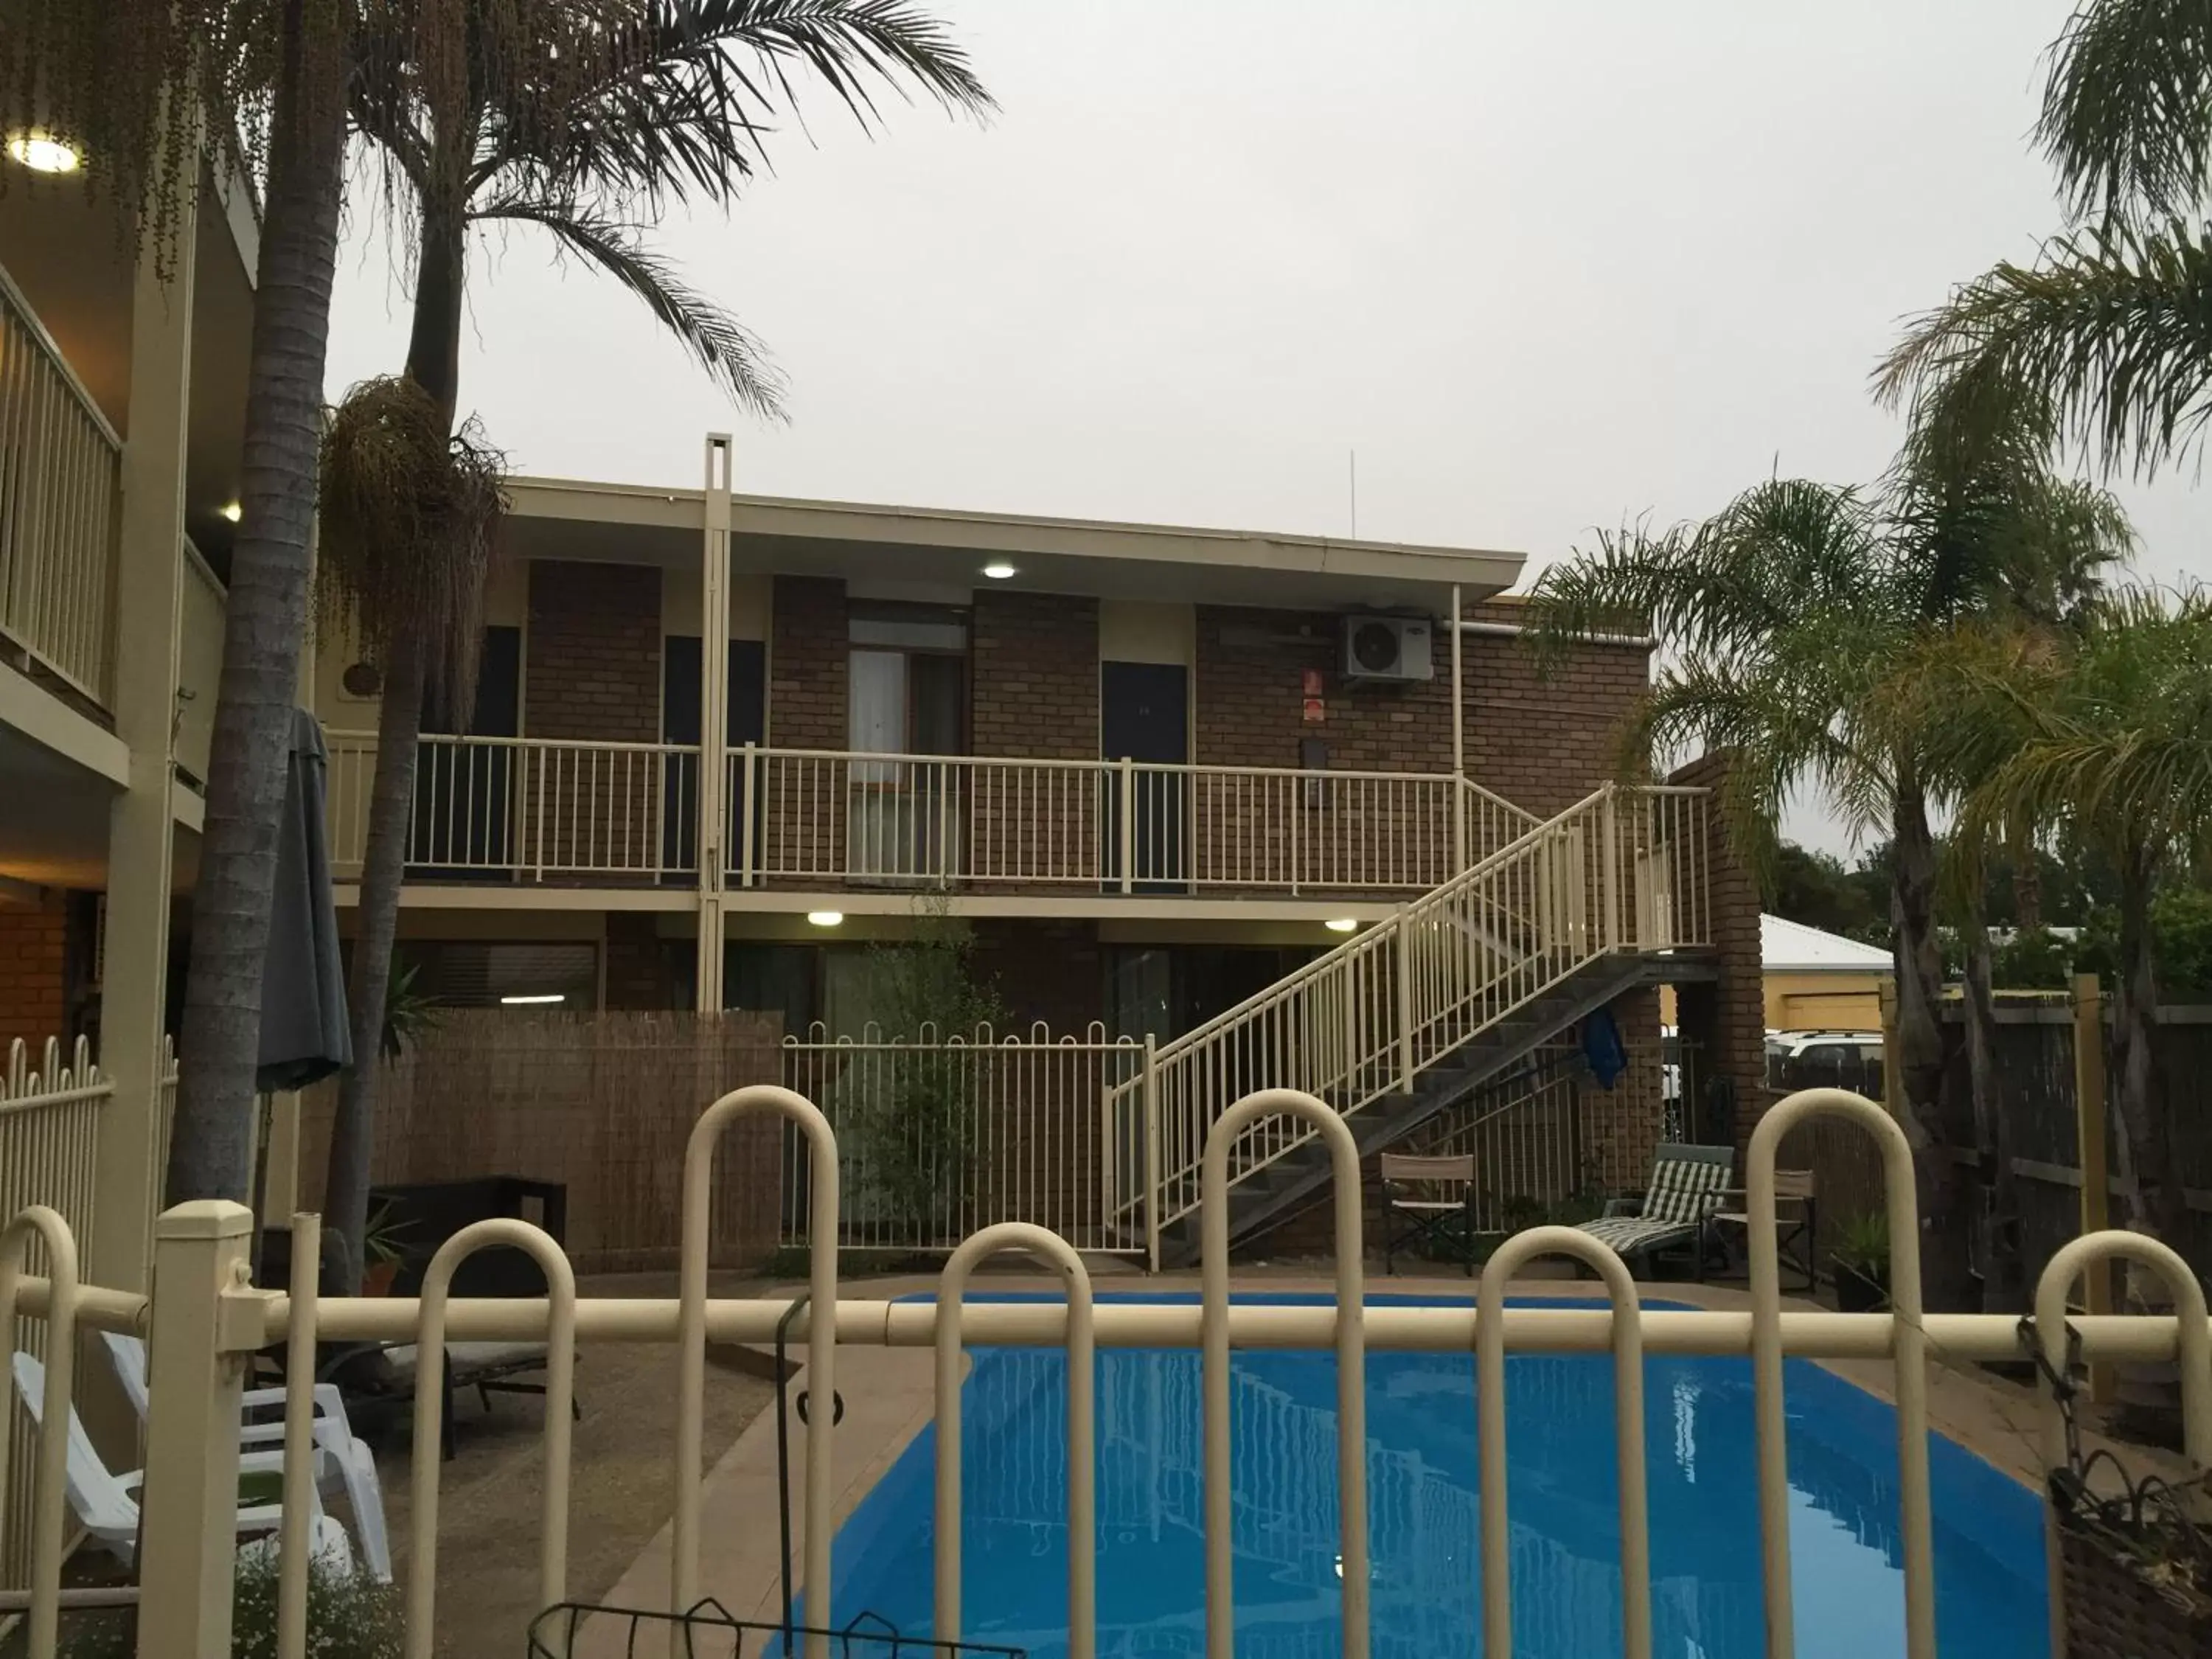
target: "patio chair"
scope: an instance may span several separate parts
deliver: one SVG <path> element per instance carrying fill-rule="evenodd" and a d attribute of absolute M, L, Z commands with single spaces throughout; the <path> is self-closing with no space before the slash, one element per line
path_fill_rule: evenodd
<path fill-rule="evenodd" d="M 139 1504 L 136 1495 L 143 1480 L 143 1470 L 115 1474 L 104 1464 L 72 1406 L 69 1415 L 65 1486 L 70 1506 L 85 1531 L 127 1570 L 133 1567 L 139 1527 Z M 337 1571 L 351 1571 L 353 1553 L 343 1527 L 314 1503 L 310 1546 L 314 1558 Z M 14 1382 L 34 1425 L 42 1429 L 46 1371 L 39 1358 L 18 1350 L 13 1356 Z M 283 1521 L 281 1503 L 241 1504 L 235 1514 L 236 1531 L 242 1539 L 274 1533 Z M 282 1475 L 282 1453 L 246 1452 L 240 1460 L 240 1474 Z M 240 1548 L 270 1550 L 274 1543 L 258 1538 Z"/>
<path fill-rule="evenodd" d="M 1608 1200 L 1603 1218 L 1581 1224 L 1580 1229 L 1613 1248 L 1639 1276 L 1647 1276 L 1658 1255 L 1688 1246 L 1693 1260 L 1702 1266 L 1709 1223 L 1722 1200 L 1733 1166 L 1733 1147 L 1662 1144 L 1656 1148 L 1650 1186 L 1643 1198 Z"/>
<path fill-rule="evenodd" d="M 521 1380 L 545 1370 L 549 1346 L 541 1341 L 455 1341 L 446 1344 L 441 1380 L 441 1455 L 448 1461 L 455 1455 L 456 1423 L 453 1404 L 456 1394 L 473 1387 L 488 1412 L 492 1393 L 545 1395 L 544 1382 Z M 338 1387 L 353 1395 L 357 1407 L 366 1409 L 366 1402 L 389 1408 L 409 1402 L 415 1398 L 419 1348 L 415 1343 L 400 1341 L 389 1343 L 360 1342 L 333 1345 L 318 1365 L 318 1389 Z M 365 1370 L 380 1362 L 374 1385 L 363 1386 L 359 1380 Z M 581 1400 L 571 1399 L 572 1417 L 581 1419 Z"/>
<path fill-rule="evenodd" d="M 1384 1206 L 1386 1273 L 1395 1273 L 1395 1251 L 1403 1245 L 1432 1246 L 1440 1260 L 1461 1259 L 1469 1277 L 1474 1275 L 1472 1203 L 1474 1189 L 1474 1159 L 1472 1155 L 1424 1156 L 1383 1153 L 1377 1160 Z"/>
<path fill-rule="evenodd" d="M 1804 1282 L 1798 1288 L 1810 1292 L 1817 1285 L 1814 1244 L 1816 1210 L 1815 1176 L 1812 1170 L 1777 1170 L 1774 1173 L 1778 1254 L 1782 1266 L 1799 1272 Z M 1747 1249 L 1751 1221 L 1746 1189 L 1731 1188 L 1722 1193 L 1723 1200 L 1732 1200 L 1744 1207 L 1717 1211 L 1711 1218 L 1717 1237 L 1725 1248 L 1735 1230 L 1741 1229 Z"/>
<path fill-rule="evenodd" d="M 392 1572 L 382 1496 L 372 1449 L 353 1433 L 337 1388 L 319 1382 L 315 1386 L 312 1443 L 325 1455 L 319 1459 L 319 1486 L 325 1494 L 342 1487 L 347 1496 L 368 1568 L 380 1582 L 392 1582 Z M 120 1386 L 142 1424 L 147 1421 L 150 1405 L 145 1344 L 138 1337 L 104 1331 L 101 1334 Z M 241 1447 L 248 1450 L 278 1449 L 280 1455 L 284 1430 L 282 1421 L 252 1421 L 253 1413 L 283 1407 L 286 1390 L 280 1387 L 248 1389 L 242 1397 Z"/>

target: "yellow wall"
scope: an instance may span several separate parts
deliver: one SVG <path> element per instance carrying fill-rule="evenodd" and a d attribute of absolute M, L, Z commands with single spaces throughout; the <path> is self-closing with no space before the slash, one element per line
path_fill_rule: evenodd
<path fill-rule="evenodd" d="M 1770 1030 L 1842 1030 L 1880 1031 L 1880 986 L 1886 975 L 1875 973 L 1776 973 L 1765 975 L 1763 986 L 1765 1024 Z M 1661 986 L 1661 1019 L 1664 1025 L 1677 1023 L 1674 987 Z"/>
<path fill-rule="evenodd" d="M 1880 988 L 1883 975 L 1869 973 L 1770 973 L 1764 977 L 1765 1020 L 1769 1029 L 1806 1029 L 1875 1030 L 1881 1030 Z"/>

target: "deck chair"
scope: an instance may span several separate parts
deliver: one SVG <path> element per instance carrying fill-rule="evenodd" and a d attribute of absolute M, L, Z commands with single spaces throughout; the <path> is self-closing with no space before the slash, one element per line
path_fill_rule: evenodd
<path fill-rule="evenodd" d="M 342 1488 L 345 1493 L 368 1569 L 380 1582 L 391 1583 L 392 1571 L 381 1490 L 371 1449 L 353 1434 L 339 1391 L 331 1384 L 319 1383 L 314 1389 L 313 1445 L 320 1451 L 318 1484 L 325 1495 Z M 106 1331 L 100 1333 L 120 1386 L 142 1424 L 147 1421 L 150 1404 L 145 1345 L 138 1337 Z M 256 1413 L 283 1409 L 286 1390 L 280 1387 L 248 1389 L 242 1397 L 241 1449 L 249 1451 L 276 1450 L 280 1455 L 284 1431 L 282 1421 L 252 1420 Z"/>
<path fill-rule="evenodd" d="M 1781 1266 L 1796 1270 L 1802 1277 L 1802 1291 L 1811 1291 L 1817 1285 L 1814 1252 L 1816 1190 L 1813 1170 L 1777 1170 L 1774 1173 L 1778 1254 Z M 1724 1243 L 1736 1230 L 1741 1230 L 1747 1245 L 1751 1224 L 1746 1189 L 1732 1188 L 1723 1192 L 1722 1199 L 1731 1203 L 1731 1208 L 1717 1211 L 1711 1218 L 1716 1233 Z"/>
<path fill-rule="evenodd" d="M 70 1506 L 86 1532 L 127 1569 L 133 1567 L 139 1526 L 137 1492 L 143 1480 L 143 1470 L 114 1474 L 104 1464 L 72 1406 L 69 1414 L 65 1486 Z M 316 1503 L 311 1528 L 311 1549 L 315 1559 L 337 1571 L 350 1573 L 354 1558 L 345 1533 L 336 1519 L 323 1512 Z M 33 1423 L 42 1429 L 46 1371 L 40 1360 L 20 1350 L 13 1355 L 14 1382 Z M 253 1504 L 237 1509 L 236 1529 L 241 1539 L 275 1532 L 283 1518 L 280 1504 Z M 245 1452 L 240 1462 L 240 1474 L 282 1473 L 282 1453 Z M 266 1550 L 274 1546 L 264 1541 L 240 1547 Z"/>
<path fill-rule="evenodd" d="M 1472 1201 L 1474 1190 L 1474 1159 L 1472 1155 L 1424 1156 L 1385 1153 L 1379 1156 L 1379 1176 L 1384 1204 L 1386 1273 L 1394 1273 L 1395 1249 L 1413 1244 L 1431 1247 L 1439 1259 L 1461 1259 L 1469 1277 L 1474 1275 Z"/>
<path fill-rule="evenodd" d="M 545 1382 L 519 1380 L 544 1371 L 549 1347 L 541 1341 L 454 1341 L 444 1345 L 441 1407 L 442 1456 L 449 1460 L 456 1455 L 457 1425 L 453 1404 L 458 1392 L 473 1388 L 488 1412 L 492 1392 L 544 1395 Z M 319 1364 L 319 1389 L 338 1386 L 331 1379 L 358 1379 L 364 1357 L 376 1356 L 387 1380 L 386 1387 L 361 1388 L 349 1382 L 357 1406 L 368 1400 L 387 1407 L 410 1401 L 415 1397 L 419 1350 L 413 1342 L 357 1342 L 337 1345 Z M 581 1419 L 581 1401 L 571 1399 L 572 1416 Z"/>
<path fill-rule="evenodd" d="M 1579 1228 L 1613 1249 L 1633 1270 L 1647 1277 L 1657 1255 L 1687 1246 L 1694 1261 L 1703 1262 L 1707 1226 L 1728 1186 L 1734 1159 L 1733 1147 L 1662 1144 L 1656 1148 L 1651 1180 L 1644 1198 L 1609 1200 L 1603 1218 L 1583 1224 Z"/>

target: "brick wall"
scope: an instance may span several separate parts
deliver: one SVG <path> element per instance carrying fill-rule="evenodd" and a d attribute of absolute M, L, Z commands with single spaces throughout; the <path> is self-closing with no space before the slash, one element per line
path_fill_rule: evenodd
<path fill-rule="evenodd" d="M 780 575 L 774 579 L 768 666 L 766 741 L 775 748 L 843 750 L 848 745 L 848 624 L 842 580 Z M 833 763 L 781 758 L 764 763 L 759 785 L 763 856 L 775 867 L 817 867 L 842 849 L 848 793 L 844 772 Z M 768 884 L 818 887 L 817 878 Z"/>
<path fill-rule="evenodd" d="M 68 924 L 64 895 L 48 891 L 35 908 L 0 909 L 0 1059 L 12 1040 L 21 1038 L 30 1052 L 31 1064 L 36 1067 L 44 1042 L 50 1037 L 66 1040 Z"/>
<path fill-rule="evenodd" d="M 1095 921 L 980 917 L 974 924 L 975 963 L 979 973 L 992 984 L 1009 1012 L 1007 1030 L 1025 1034 L 1032 1023 L 1042 1021 L 1054 1037 L 1085 1037 L 1091 1024 L 1104 1018 L 1103 957 Z"/>
<path fill-rule="evenodd" d="M 529 568 L 530 625 L 525 668 L 524 728 L 531 738 L 653 744 L 660 738 L 660 571 L 655 567 L 532 560 Z M 536 750 L 525 757 L 526 774 L 514 783 L 525 817 L 520 849 L 526 860 L 552 866 L 648 862 L 661 851 L 645 843 L 660 807 L 664 782 L 654 756 L 603 750 Z"/>
<path fill-rule="evenodd" d="M 1677 988 L 1678 1023 L 1686 1042 L 1696 1043 L 1705 1078 L 1725 1080 L 1733 1095 L 1734 1132 L 1740 1152 L 1765 1105 L 1765 1024 L 1760 920 L 1762 900 L 1756 874 L 1735 847 L 1718 808 L 1717 796 L 1726 775 L 1726 758 L 1709 756 L 1677 769 L 1669 782 L 1712 788 L 1717 799 L 1709 812 L 1705 865 L 1717 977 L 1711 983 L 1686 983 Z M 1690 1102 L 1692 1124 L 1704 1121 L 1705 1102 Z"/>
<path fill-rule="evenodd" d="M 1091 762 L 1098 757 L 1100 688 L 1097 600 L 1086 598 L 979 589 L 971 617 L 970 702 L 971 751 L 975 755 Z M 1025 769 L 983 775 L 969 792 L 962 814 L 970 868 L 981 874 L 1031 870 L 1043 850 L 1062 868 L 1092 869 L 1098 854 L 1098 781 L 1091 770 Z"/>
<path fill-rule="evenodd" d="M 1321 739 L 1332 769 L 1444 774 L 1450 770 L 1452 744 L 1449 641 L 1439 629 L 1433 679 L 1400 685 L 1364 684 L 1343 678 L 1336 619 L 1311 612 L 1200 606 L 1198 614 L 1194 760 L 1202 764 L 1297 768 L 1304 738 Z M 1570 805 L 1615 773 L 1619 732 L 1648 681 L 1648 653 L 1637 647 L 1590 644 L 1573 648 L 1549 678 L 1543 678 L 1517 638 L 1470 635 L 1463 641 L 1464 730 L 1468 776 L 1528 811 L 1547 817 Z M 1298 834 L 1303 878 L 1326 889 L 1332 849 L 1381 841 L 1399 852 L 1402 878 L 1429 885 L 1449 874 L 1450 795 L 1438 786 L 1340 783 L 1329 796 L 1299 793 L 1275 813 L 1282 836 Z M 1249 801 L 1208 802 L 1203 780 L 1196 807 L 1200 858 L 1206 856 L 1208 812 L 1251 813 Z M 1303 720 L 1303 678 L 1307 670 L 1321 672 L 1326 720 L 1311 725 Z M 1473 618 L 1516 621 L 1516 605 L 1476 606 Z"/>
<path fill-rule="evenodd" d="M 538 560 L 529 565 L 530 629 L 526 666 L 525 727 L 532 738 L 651 743 L 659 738 L 661 573 L 658 567 Z"/>
<path fill-rule="evenodd" d="M 669 1010 L 675 1006 L 668 970 L 669 955 L 655 926 L 655 917 L 648 912 L 611 911 L 607 914 L 605 943 L 605 1007 L 609 1011 Z"/>

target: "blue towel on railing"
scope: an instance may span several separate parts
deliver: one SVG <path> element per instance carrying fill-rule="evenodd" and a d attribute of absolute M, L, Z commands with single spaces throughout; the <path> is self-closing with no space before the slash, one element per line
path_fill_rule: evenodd
<path fill-rule="evenodd" d="M 1608 1090 L 1613 1088 L 1627 1066 L 1619 1026 L 1609 1009 L 1600 1009 L 1583 1021 L 1580 1040 L 1583 1055 L 1595 1080 Z"/>

